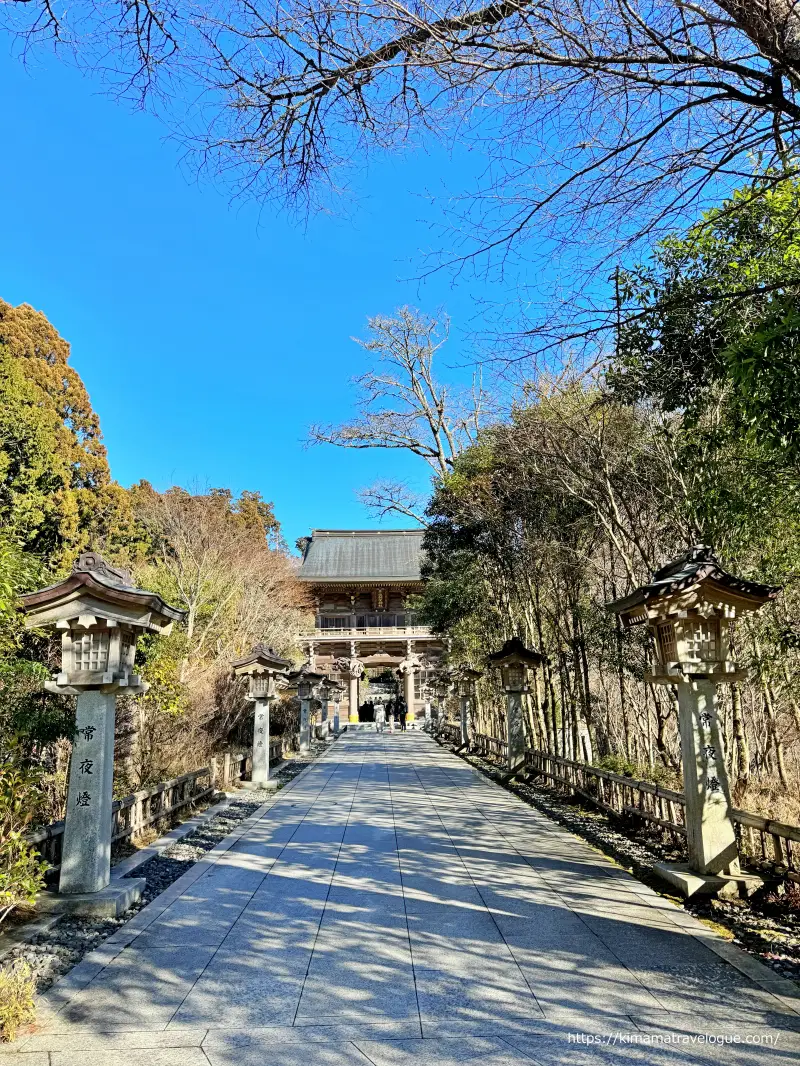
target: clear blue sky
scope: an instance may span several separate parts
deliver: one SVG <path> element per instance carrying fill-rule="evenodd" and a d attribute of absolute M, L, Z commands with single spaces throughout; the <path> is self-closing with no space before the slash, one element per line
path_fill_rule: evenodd
<path fill-rule="evenodd" d="M 0 297 L 12 303 L 26 302 L 43 311 L 72 346 L 72 362 L 85 381 L 102 425 L 113 474 L 124 486 L 144 477 L 160 489 L 176 484 L 258 490 L 273 501 L 289 542 L 313 528 L 374 525 L 355 497 L 355 490 L 381 476 L 409 477 L 424 485 L 425 468 L 398 453 L 353 452 L 301 446 L 309 422 L 346 419 L 353 394 L 348 381 L 365 367 L 363 354 L 349 337 L 364 334 L 366 317 L 409 302 L 428 310 L 445 305 L 457 329 L 450 353 L 458 363 L 458 329 L 474 325 L 475 299 L 487 296 L 485 286 L 456 286 L 443 274 L 422 285 L 408 280 L 420 266 L 420 251 L 438 246 L 422 192 L 445 183 L 460 192 L 471 160 L 421 155 L 373 166 L 363 179 L 362 195 L 338 216 L 316 216 L 303 228 L 272 207 L 231 205 L 226 191 L 197 183 L 179 169 L 180 152 L 155 118 L 132 112 L 100 94 L 97 85 L 57 62 L 27 72 L 7 54 L 0 56 L 0 97 L 5 100 L 0 177 L 1 218 Z"/>

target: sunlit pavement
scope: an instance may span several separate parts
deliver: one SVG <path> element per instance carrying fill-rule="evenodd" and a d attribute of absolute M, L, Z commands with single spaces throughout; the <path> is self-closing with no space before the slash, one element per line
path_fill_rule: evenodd
<path fill-rule="evenodd" d="M 362 727 L 344 735 L 329 751 L 49 992 L 41 1010 L 42 1029 L 7 1052 L 35 1066 L 316 1066 L 450 1066 L 476 1060 L 483 1066 L 530 1063 L 794 1063 L 800 1050 L 800 1000 L 784 996 L 789 986 L 552 822 L 419 733 L 389 734 Z"/>

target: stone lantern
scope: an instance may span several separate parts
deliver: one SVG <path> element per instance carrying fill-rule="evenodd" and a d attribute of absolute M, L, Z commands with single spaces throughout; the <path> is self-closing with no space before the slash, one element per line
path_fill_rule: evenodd
<path fill-rule="evenodd" d="M 348 681 L 349 722 L 355 724 L 359 722 L 359 682 L 365 671 L 364 665 L 357 657 L 356 650 L 356 641 L 351 641 L 350 656 L 339 657 L 333 662 L 334 669 L 347 677 Z"/>
<path fill-rule="evenodd" d="M 330 730 L 329 711 L 329 704 L 333 691 L 333 685 L 329 678 L 324 677 L 317 687 L 316 693 L 321 703 L 320 722 L 318 723 L 317 732 L 318 739 L 327 739 Z"/>
<path fill-rule="evenodd" d="M 453 687 L 452 673 L 445 669 L 441 669 L 436 672 L 434 682 L 434 686 L 437 702 L 437 722 L 442 723 L 445 717 L 445 709 L 447 698 L 451 694 Z"/>
<path fill-rule="evenodd" d="M 307 669 L 303 669 L 292 675 L 290 679 L 297 688 L 298 697 L 300 701 L 300 752 L 308 752 L 310 745 L 310 735 L 311 703 L 314 698 L 316 686 L 322 681 L 326 679 L 325 675 Z"/>
<path fill-rule="evenodd" d="M 128 572 L 109 566 L 97 553 L 85 552 L 77 560 L 70 575 L 59 583 L 21 597 L 28 629 L 54 628 L 61 633 L 61 670 L 43 686 L 50 692 L 77 696 L 76 731 L 73 742 L 59 884 L 59 901 L 42 901 L 52 909 L 66 909 L 99 914 L 119 914 L 140 895 L 143 882 L 132 879 L 120 889 L 109 890 L 112 819 L 115 712 L 116 694 L 141 695 L 148 687 L 135 671 L 135 655 L 138 638 L 143 633 L 168 633 L 174 621 L 182 619 L 185 612 L 167 605 L 157 594 L 133 587 Z"/>
<path fill-rule="evenodd" d="M 607 605 L 608 610 L 619 616 L 624 629 L 646 624 L 653 634 L 656 659 L 653 671 L 644 679 L 658 685 L 676 685 L 678 697 L 689 865 L 656 864 L 656 871 L 686 895 L 747 889 L 746 881 L 740 873 L 738 850 L 731 813 L 731 799 L 722 738 L 715 705 L 715 684 L 738 680 L 745 676 L 731 659 L 730 638 L 731 623 L 755 611 L 777 596 L 780 589 L 734 577 L 722 569 L 711 548 L 700 544 L 655 572 L 650 583 Z"/>
<path fill-rule="evenodd" d="M 544 656 L 538 652 L 527 648 L 518 636 L 506 641 L 499 651 L 488 656 L 489 662 L 500 668 L 503 688 L 507 696 L 507 732 L 508 770 L 513 773 L 524 760 L 525 746 L 524 717 L 522 699 L 523 694 L 529 691 L 528 670 L 538 668 L 544 661 Z"/>
<path fill-rule="evenodd" d="M 346 690 L 345 686 L 337 682 L 330 682 L 330 691 L 334 706 L 333 717 L 333 730 L 336 735 L 340 730 L 340 705 L 342 696 Z"/>
<path fill-rule="evenodd" d="M 263 644 L 256 644 L 249 654 L 231 664 L 235 675 L 248 677 L 249 683 L 248 700 L 254 703 L 254 720 L 251 783 L 251 788 L 264 788 L 270 785 L 269 749 L 270 739 L 270 706 L 276 697 L 276 677 L 285 676 L 291 665 L 289 661 L 278 656 L 274 649 Z"/>
<path fill-rule="evenodd" d="M 482 671 L 475 670 L 467 666 L 460 666 L 454 673 L 457 691 L 459 696 L 460 708 L 461 746 L 468 746 L 470 739 L 470 713 L 474 708 L 477 689 L 477 682 L 483 675 Z"/>

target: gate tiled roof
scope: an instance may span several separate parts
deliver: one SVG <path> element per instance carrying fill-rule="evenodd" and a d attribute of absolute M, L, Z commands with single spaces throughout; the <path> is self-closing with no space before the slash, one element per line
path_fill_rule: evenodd
<path fill-rule="evenodd" d="M 417 582 L 421 580 L 420 567 L 422 551 L 423 530 L 314 530 L 307 543 L 299 574 L 301 580 L 320 582 L 365 581 L 406 581 Z"/>

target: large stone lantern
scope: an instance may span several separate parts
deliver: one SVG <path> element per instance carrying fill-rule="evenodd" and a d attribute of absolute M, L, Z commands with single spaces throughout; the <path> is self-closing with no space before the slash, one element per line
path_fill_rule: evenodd
<path fill-rule="evenodd" d="M 475 670 L 467 666 L 457 668 L 454 675 L 459 697 L 460 709 L 461 744 L 468 747 L 470 740 L 470 713 L 474 708 L 474 702 L 476 698 L 477 682 L 483 675 L 482 671 Z"/>
<path fill-rule="evenodd" d="M 740 872 L 738 850 L 731 813 L 731 798 L 721 731 L 715 705 L 715 684 L 738 680 L 745 676 L 730 658 L 730 624 L 755 611 L 777 596 L 780 589 L 734 577 L 723 570 L 709 547 L 700 544 L 655 572 L 650 583 L 607 605 L 608 610 L 618 615 L 625 629 L 646 624 L 653 634 L 656 658 L 653 671 L 644 678 L 655 684 L 676 685 L 678 697 L 689 867 L 658 863 L 656 870 L 686 895 L 702 892 L 734 891 L 745 886 Z"/>
<path fill-rule="evenodd" d="M 249 654 L 231 664 L 236 676 L 247 676 L 249 681 L 248 700 L 254 703 L 254 720 L 251 783 L 251 788 L 264 788 L 270 785 L 269 749 L 270 739 L 270 706 L 277 696 L 276 678 L 285 676 L 291 666 L 291 662 L 278 656 L 274 649 L 263 644 L 256 644 Z"/>
<path fill-rule="evenodd" d="M 326 675 L 308 669 L 304 669 L 291 676 L 290 680 L 296 685 L 300 707 L 300 752 L 308 752 L 310 745 L 310 734 L 311 704 L 315 696 L 316 685 L 326 679 Z"/>
<path fill-rule="evenodd" d="M 528 676 L 529 670 L 538 668 L 544 661 L 544 656 L 538 652 L 527 648 L 518 636 L 508 639 L 499 651 L 488 656 L 489 663 L 500 668 L 503 688 L 507 696 L 507 734 L 508 768 L 511 773 L 525 760 L 525 739 L 523 706 L 522 697 L 529 689 Z"/>
<path fill-rule="evenodd" d="M 28 629 L 54 628 L 61 633 L 61 669 L 43 686 L 50 692 L 77 696 L 76 731 L 72 749 L 59 885 L 62 907 L 92 913 L 119 913 L 139 896 L 143 883 L 133 880 L 118 891 L 109 890 L 112 820 L 115 706 L 117 694 L 139 695 L 148 688 L 134 669 L 137 640 L 142 633 L 167 633 L 185 612 L 167 605 L 159 595 L 132 586 L 128 572 L 110 566 L 95 552 L 82 553 L 66 580 L 22 597 Z"/>

